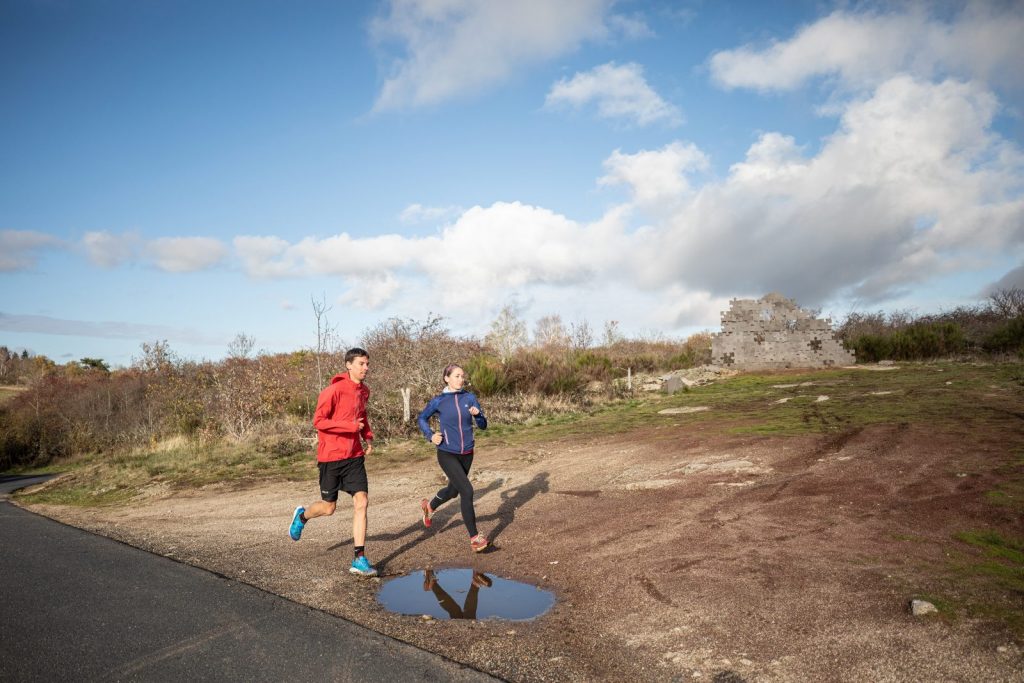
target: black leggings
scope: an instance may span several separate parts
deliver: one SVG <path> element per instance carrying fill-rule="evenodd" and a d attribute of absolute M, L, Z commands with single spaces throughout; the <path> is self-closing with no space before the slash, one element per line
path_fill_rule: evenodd
<path fill-rule="evenodd" d="M 435 510 L 447 501 L 459 496 L 463 520 L 471 537 L 478 535 L 473 500 L 474 490 L 468 476 L 473 460 L 473 454 L 463 455 L 452 454 L 438 449 L 437 454 L 438 463 L 448 478 L 449 482 L 447 486 L 438 491 L 430 503 L 431 510 Z"/>

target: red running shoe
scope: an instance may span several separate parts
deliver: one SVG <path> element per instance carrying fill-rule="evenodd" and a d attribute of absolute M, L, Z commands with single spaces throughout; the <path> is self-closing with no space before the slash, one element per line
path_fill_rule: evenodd
<path fill-rule="evenodd" d="M 487 538 L 481 534 L 478 534 L 470 539 L 471 546 L 474 552 L 481 552 L 489 546 L 489 542 Z"/>
<path fill-rule="evenodd" d="M 420 505 L 422 516 L 422 521 L 424 526 L 430 529 L 431 525 L 431 520 L 432 512 L 429 505 L 429 501 L 426 499 L 422 499 Z"/>

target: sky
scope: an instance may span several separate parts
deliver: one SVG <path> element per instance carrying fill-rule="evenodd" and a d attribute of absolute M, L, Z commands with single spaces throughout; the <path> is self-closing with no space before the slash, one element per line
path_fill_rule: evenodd
<path fill-rule="evenodd" d="M 327 305 L 327 321 L 343 344 L 357 344 L 363 331 L 392 317 L 420 320 L 438 314 L 454 334 L 482 336 L 502 308 L 510 305 L 530 328 L 545 315 L 601 330 L 612 319 L 628 337 L 680 338 L 701 330 L 717 331 L 730 300 L 777 292 L 838 321 L 853 312 L 908 310 L 924 314 L 980 303 L 994 290 L 1024 286 L 1024 2 L 761 2 L 562 0 L 299 0 L 0 0 L 0 292 L 0 344 L 63 362 L 88 357 L 128 366 L 144 342 L 165 341 L 181 358 L 217 360 L 240 333 L 265 352 L 287 352 L 316 346 L 315 300 Z"/>

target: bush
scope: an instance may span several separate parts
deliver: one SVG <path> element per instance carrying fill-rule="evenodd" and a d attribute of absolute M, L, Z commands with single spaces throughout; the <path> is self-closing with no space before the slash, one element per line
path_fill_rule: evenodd
<path fill-rule="evenodd" d="M 917 360 L 955 355 L 963 352 L 966 348 L 966 341 L 961 327 L 955 323 L 945 323 L 915 324 L 893 334 L 891 342 L 893 358 L 897 360 Z"/>
<path fill-rule="evenodd" d="M 983 348 L 992 353 L 1015 353 L 1019 355 L 1024 355 L 1024 315 L 1020 315 L 994 330 L 983 342 Z"/>
<path fill-rule="evenodd" d="M 855 352 L 857 361 L 867 363 L 877 362 L 881 360 L 890 359 L 892 356 L 892 346 L 888 336 L 881 334 L 863 334 L 845 345 L 847 348 Z"/>
<path fill-rule="evenodd" d="M 578 372 L 582 379 L 589 381 L 608 381 L 614 377 L 612 361 L 606 356 L 595 351 L 583 351 L 576 354 L 573 360 L 573 364 Z"/>
<path fill-rule="evenodd" d="M 862 334 L 845 345 L 856 352 L 857 360 L 861 362 L 875 362 L 886 359 L 897 360 L 920 360 L 955 355 L 967 351 L 969 345 L 961 327 L 956 323 L 943 322 L 939 323 L 914 323 L 893 331 L 874 334 Z"/>
<path fill-rule="evenodd" d="M 465 365 L 464 369 L 469 376 L 471 389 L 480 396 L 491 396 L 505 391 L 508 384 L 502 365 L 498 359 L 481 354 L 473 357 Z"/>
<path fill-rule="evenodd" d="M 582 374 L 562 356 L 551 357 L 535 350 L 517 354 L 508 364 L 506 370 L 510 390 L 526 393 L 537 393 L 546 395 L 571 394 L 582 391 L 586 381 Z"/>

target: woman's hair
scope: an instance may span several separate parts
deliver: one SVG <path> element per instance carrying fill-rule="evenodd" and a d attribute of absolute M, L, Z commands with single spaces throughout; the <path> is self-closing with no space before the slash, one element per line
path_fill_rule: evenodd
<path fill-rule="evenodd" d="M 455 369 L 463 369 L 459 364 L 451 363 L 444 368 L 443 375 L 443 381 L 446 381 L 447 379 Z"/>

